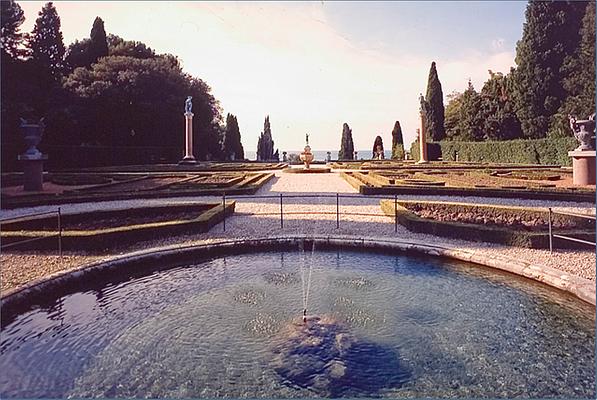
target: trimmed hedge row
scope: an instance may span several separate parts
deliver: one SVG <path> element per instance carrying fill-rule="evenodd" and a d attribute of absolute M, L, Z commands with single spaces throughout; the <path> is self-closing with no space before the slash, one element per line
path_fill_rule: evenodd
<path fill-rule="evenodd" d="M 71 214 L 66 214 L 62 217 L 66 227 L 62 234 L 62 243 L 63 249 L 72 250 L 94 250 L 129 244 L 187 233 L 199 233 L 206 232 L 225 217 L 222 205 L 217 203 L 209 204 L 184 204 L 178 205 L 95 211 L 87 213 Z M 56 217 L 51 217 L 22 219 L 17 222 L 3 224 L 1 235 L 3 244 L 14 243 L 34 238 L 46 238 L 41 240 L 25 243 L 14 247 L 20 249 L 56 249 L 57 243 L 57 228 L 49 230 L 36 230 L 47 228 L 49 224 L 56 221 Z M 96 218 L 116 218 L 123 215 L 136 215 L 157 214 L 168 211 L 197 212 L 197 217 L 189 219 L 175 219 L 167 221 L 146 223 L 90 230 L 68 230 L 68 224 Z M 233 214 L 236 202 L 231 201 L 226 204 L 226 215 Z"/>
<path fill-rule="evenodd" d="M 513 163 L 569 166 L 572 162 L 567 153 L 578 146 L 577 140 L 571 136 L 562 138 L 550 138 L 527 140 L 522 139 L 503 141 L 466 142 L 454 141 L 428 142 L 428 154 L 430 160 L 435 160 L 441 156 L 444 161 L 456 161 L 456 153 L 459 161 L 480 162 Z M 419 153 L 418 142 L 414 142 L 411 146 L 411 155 L 418 161 Z"/>
<path fill-rule="evenodd" d="M 455 212 L 467 210 L 472 210 L 509 215 L 519 215 L 524 218 L 539 216 L 545 219 L 548 213 L 519 207 L 510 207 L 486 205 L 476 205 L 460 203 L 445 203 L 441 204 L 433 202 L 411 202 L 399 201 L 395 209 L 394 201 L 381 199 L 380 204 L 384 213 L 391 217 L 395 216 L 400 224 L 406 227 L 409 231 L 472 241 L 498 243 L 513 246 L 533 248 L 549 248 L 549 237 L 548 232 L 535 232 L 497 226 L 489 226 L 481 224 L 441 221 L 422 218 L 407 208 L 415 204 L 423 206 L 429 204 L 433 207 L 440 207 L 446 211 Z M 578 229 L 566 230 L 566 235 L 584 239 L 590 241 L 594 241 L 595 237 L 594 227 L 590 228 L 582 221 Z M 575 243 L 555 238 L 553 242 L 554 247 L 565 248 L 578 248 L 581 246 Z M 565 216 L 555 215 L 559 222 L 571 218 Z"/>

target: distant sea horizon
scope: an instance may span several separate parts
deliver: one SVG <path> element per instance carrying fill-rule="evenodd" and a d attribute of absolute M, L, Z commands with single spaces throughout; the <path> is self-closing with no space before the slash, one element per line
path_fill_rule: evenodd
<path fill-rule="evenodd" d="M 338 151 L 340 150 L 312 150 L 313 155 L 315 161 L 325 161 L 327 156 L 328 151 L 331 153 L 331 159 L 336 160 L 338 157 Z M 357 155 L 358 159 L 372 159 L 372 150 L 357 150 L 358 154 Z M 256 151 L 245 151 L 245 157 L 249 160 L 256 160 Z M 391 158 L 392 150 L 385 150 L 384 153 L 386 159 Z M 292 151 L 287 151 L 287 155 L 294 154 L 299 154 L 304 150 L 296 150 Z M 283 156 L 281 150 L 279 154 L 281 162 Z"/>

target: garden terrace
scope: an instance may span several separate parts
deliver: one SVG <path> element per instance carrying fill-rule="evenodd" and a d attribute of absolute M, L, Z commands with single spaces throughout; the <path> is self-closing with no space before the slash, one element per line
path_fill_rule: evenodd
<path fill-rule="evenodd" d="M 223 203 L 188 203 L 175 205 L 127 208 L 107 210 L 101 210 L 70 214 L 61 214 L 59 222 L 56 215 L 18 218 L 0 223 L 2 243 L 18 249 L 53 249 L 57 247 L 58 235 L 61 235 L 61 247 L 66 250 L 87 250 L 117 247 L 147 240 L 152 240 L 174 235 L 206 232 L 225 217 Z M 234 212 L 235 202 L 226 202 L 225 214 L 229 215 Z"/>
<path fill-rule="evenodd" d="M 109 173 L 49 174 L 43 192 L 28 193 L 23 191 L 21 186 L 2 187 L 2 208 L 15 208 L 40 205 L 73 203 L 93 201 L 103 201 L 142 198 L 165 198 L 170 197 L 215 195 L 220 196 L 225 193 L 235 195 L 254 194 L 261 186 L 272 178 L 273 174 L 269 172 L 232 172 L 192 173 Z"/>
<path fill-rule="evenodd" d="M 244 161 L 240 162 L 228 162 L 224 163 L 214 162 L 200 162 L 196 164 L 186 164 L 182 165 L 172 164 L 142 165 L 118 166 L 87 168 L 78 169 L 77 171 L 84 172 L 135 172 L 139 173 L 150 172 L 211 172 L 234 171 L 256 171 L 279 170 L 287 167 L 288 163 L 272 162 L 274 163 L 260 162 L 255 162 Z"/>
<path fill-rule="evenodd" d="M 495 197 L 591 202 L 595 202 L 595 188 L 591 186 L 583 187 L 573 186 L 571 173 L 565 169 L 556 169 L 552 167 L 539 171 L 532 169 L 500 169 L 493 166 L 492 168 L 478 169 L 441 169 L 435 168 L 419 169 L 411 168 L 407 169 L 346 171 L 341 173 L 342 177 L 362 194 L 433 195 Z"/>
<path fill-rule="evenodd" d="M 427 233 L 439 236 L 469 240 L 504 244 L 514 246 L 534 248 L 549 248 L 549 211 L 545 209 L 479 204 L 453 203 L 428 201 L 402 201 L 382 200 L 379 204 L 386 215 L 396 218 L 398 222 L 410 231 L 420 233 Z M 585 240 L 593 241 L 595 237 L 595 221 L 569 215 L 552 214 L 552 228 L 559 233 Z M 565 248 L 579 248 L 579 244 L 555 238 L 553 243 L 554 247 Z"/>

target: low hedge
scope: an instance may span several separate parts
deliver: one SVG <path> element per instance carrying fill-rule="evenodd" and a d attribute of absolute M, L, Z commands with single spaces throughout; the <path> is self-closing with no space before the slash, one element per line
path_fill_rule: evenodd
<path fill-rule="evenodd" d="M 523 139 L 500 141 L 466 142 L 456 141 L 428 142 L 428 155 L 430 160 L 435 160 L 438 152 L 444 161 L 456 161 L 456 153 L 459 161 L 478 162 L 513 163 L 530 164 L 551 165 L 570 166 L 572 162 L 567 153 L 578 146 L 577 140 L 571 136 L 561 138 Z M 411 147 L 411 153 L 414 159 L 419 160 L 419 153 L 418 142 L 414 141 Z"/>
<path fill-rule="evenodd" d="M 224 211 L 221 204 L 212 203 L 208 204 L 186 204 L 150 207 L 143 207 L 115 210 L 105 210 L 74 214 L 66 214 L 62 216 L 64 229 L 62 233 L 62 248 L 68 250 L 92 250 L 115 247 L 133 243 L 187 233 L 199 233 L 206 232 L 224 218 Z M 56 216 L 38 218 L 26 218 L 2 224 L 1 236 L 3 245 L 19 242 L 34 238 L 44 238 L 46 239 L 25 243 L 14 247 L 18 249 L 57 249 L 57 235 Z M 68 224 L 96 218 L 117 218 L 123 215 L 136 215 L 157 214 L 167 211 L 197 211 L 197 217 L 188 219 L 175 219 L 166 221 L 145 223 L 111 227 L 89 230 L 73 230 L 68 228 Z M 235 202 L 230 200 L 226 205 L 226 216 L 234 212 Z"/>
<path fill-rule="evenodd" d="M 517 216 L 523 219 L 539 218 L 545 220 L 548 215 L 547 211 L 517 207 L 511 207 L 487 205 L 479 205 L 459 203 L 399 201 L 396 206 L 393 200 L 381 200 L 380 205 L 385 214 L 392 217 L 396 216 L 398 222 L 410 231 L 431 234 L 438 236 L 474 241 L 497 243 L 513 246 L 533 248 L 549 248 L 549 237 L 547 229 L 543 232 L 536 232 L 507 227 L 449 221 L 441 221 L 419 217 L 415 212 L 408 210 L 414 205 L 438 208 L 446 212 L 455 212 L 474 211 L 491 216 Z M 567 236 L 571 236 L 594 242 L 595 236 L 595 227 L 588 221 L 576 218 L 579 222 L 577 228 L 565 230 Z M 554 238 L 553 245 L 560 248 L 579 248 L 579 244 Z M 569 222 L 572 217 L 554 214 L 554 223 L 559 224 Z M 555 229 L 555 233 L 562 233 L 562 230 Z"/>

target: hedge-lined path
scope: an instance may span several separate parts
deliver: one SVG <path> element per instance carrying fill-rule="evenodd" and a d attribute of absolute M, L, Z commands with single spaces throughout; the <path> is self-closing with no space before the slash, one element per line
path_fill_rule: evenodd
<path fill-rule="evenodd" d="M 588 279 L 595 280 L 595 252 L 591 250 L 559 250 L 551 254 L 546 250 L 508 247 L 501 245 L 466 241 L 410 232 L 399 225 L 395 234 L 393 219 L 383 216 L 361 215 L 340 215 L 340 227 L 336 229 L 336 193 L 353 195 L 350 199 L 340 197 L 340 213 L 382 214 L 378 199 L 358 196 L 356 191 L 335 172 L 328 174 L 290 174 L 277 171 L 275 178 L 262 187 L 257 195 L 285 196 L 307 194 L 319 194 L 332 195 L 332 198 L 305 197 L 283 199 L 284 227 L 280 228 L 279 197 L 267 199 L 235 198 L 237 204 L 234 216 L 227 219 L 225 233 L 221 223 L 205 234 L 188 234 L 140 243 L 125 248 L 115 247 L 94 255 L 81 252 L 69 252 L 61 262 L 55 254 L 47 252 L 13 252 L 0 254 L 2 291 L 22 285 L 34 279 L 83 264 L 135 250 L 165 245 L 199 243 L 227 238 L 247 238 L 290 234 L 347 235 L 366 237 L 383 236 L 437 243 L 474 252 L 485 257 L 502 256 L 551 267 Z M 594 214 L 596 205 L 589 203 L 575 203 L 532 200 L 440 196 L 399 196 L 400 199 L 427 200 L 543 207 Z M 94 203 L 70 204 L 61 206 L 62 212 L 69 213 L 100 209 L 111 209 L 144 205 L 173 204 L 192 201 L 203 202 L 222 202 L 221 196 L 197 197 L 102 202 Z M 8 218 L 38 212 L 56 210 L 56 205 L 0 211 L 0 218 Z"/>

